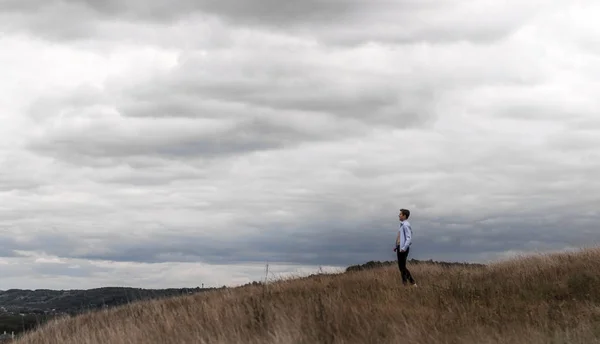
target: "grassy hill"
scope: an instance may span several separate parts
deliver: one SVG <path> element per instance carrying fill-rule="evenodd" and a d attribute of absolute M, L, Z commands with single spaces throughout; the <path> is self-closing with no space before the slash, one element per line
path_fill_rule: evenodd
<path fill-rule="evenodd" d="M 307 278 L 281 281 L 266 285 L 253 285 L 165 299 L 140 302 L 65 319 L 53 320 L 16 342 L 25 344 L 44 343 L 229 343 L 479 343 L 600 343 L 600 249 L 589 249 L 580 252 L 532 256 L 478 267 L 455 265 L 418 264 L 409 266 L 419 284 L 418 288 L 402 287 L 397 267 L 387 265 L 370 269 L 361 269 L 337 275 L 320 275 Z"/>

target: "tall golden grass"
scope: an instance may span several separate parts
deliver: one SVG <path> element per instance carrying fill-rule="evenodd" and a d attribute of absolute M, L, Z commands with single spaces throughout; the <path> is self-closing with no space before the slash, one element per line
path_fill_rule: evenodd
<path fill-rule="evenodd" d="M 275 282 L 264 286 L 248 286 L 167 299 L 141 302 L 121 307 L 53 321 L 16 341 L 23 344 L 168 343 L 379 343 L 545 343 L 600 343 L 600 249 L 588 249 L 575 253 L 539 254 L 475 268 L 459 267 L 443 267 L 424 264 L 409 266 L 418 283 L 418 288 L 403 287 L 396 266 L 336 275 L 323 275 Z"/>

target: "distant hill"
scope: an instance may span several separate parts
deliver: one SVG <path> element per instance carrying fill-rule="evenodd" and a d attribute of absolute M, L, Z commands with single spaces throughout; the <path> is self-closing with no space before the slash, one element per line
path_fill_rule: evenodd
<path fill-rule="evenodd" d="M 153 299 L 165 297 L 176 296 L 215 289 L 213 288 L 204 289 L 198 288 L 148 289 L 116 287 L 106 287 L 86 290 L 54 290 L 42 289 L 32 290 L 12 289 L 4 291 L 0 291 L 0 311 L 15 313 L 36 313 L 41 314 L 53 312 L 56 313 L 66 313 L 70 314 L 79 313 L 84 310 L 121 305 L 134 301 Z"/>
<path fill-rule="evenodd" d="M 32 290 L 12 289 L 0 292 L 0 334 L 14 332 L 15 334 L 32 329 L 54 318 L 61 316 L 74 316 L 85 312 L 127 304 L 131 302 L 138 301 L 185 295 L 212 290 L 217 288 L 196 288 L 148 289 L 117 287 L 105 287 L 86 290 L 54 290 L 42 289 Z"/>

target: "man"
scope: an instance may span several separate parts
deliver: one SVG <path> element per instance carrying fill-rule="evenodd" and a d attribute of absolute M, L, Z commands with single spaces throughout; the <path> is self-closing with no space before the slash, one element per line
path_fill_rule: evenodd
<path fill-rule="evenodd" d="M 405 285 L 408 283 L 416 287 L 416 283 L 406 265 L 406 263 L 412 241 L 412 229 L 408 219 L 410 216 L 410 211 L 407 209 L 400 209 L 399 217 L 400 225 L 397 235 L 396 242 L 396 248 L 394 249 L 397 253 L 398 264 L 402 279 L 402 283 Z"/>

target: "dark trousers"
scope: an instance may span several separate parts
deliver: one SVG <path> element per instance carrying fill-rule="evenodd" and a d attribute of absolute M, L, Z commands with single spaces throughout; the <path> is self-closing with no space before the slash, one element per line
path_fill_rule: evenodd
<path fill-rule="evenodd" d="M 397 251 L 398 266 L 401 274 L 403 284 L 407 284 L 408 281 L 411 284 L 415 284 L 415 281 L 412 276 L 410 272 L 406 267 L 406 263 L 410 248 L 409 248 L 404 252 L 400 252 L 400 248 L 398 246 Z"/>

